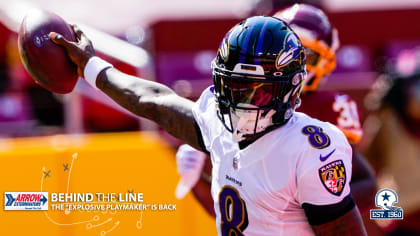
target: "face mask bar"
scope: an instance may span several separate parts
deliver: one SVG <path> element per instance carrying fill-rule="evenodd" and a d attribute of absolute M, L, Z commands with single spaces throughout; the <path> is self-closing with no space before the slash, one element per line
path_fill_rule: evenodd
<path fill-rule="evenodd" d="M 254 106 L 258 109 L 271 108 L 277 105 L 275 104 L 287 102 L 282 99 L 297 85 L 304 79 L 305 75 L 304 71 L 299 71 L 288 76 L 283 76 L 281 80 L 274 81 L 265 79 L 267 76 L 254 75 L 238 73 L 229 73 L 234 75 L 223 74 L 217 71 L 213 73 L 213 78 L 215 86 L 215 90 L 216 94 L 221 101 L 234 108 L 245 109 L 251 109 L 250 106 L 241 107 L 239 104 L 245 104 Z"/>
<path fill-rule="evenodd" d="M 305 48 L 306 60 L 307 65 L 316 66 L 318 63 L 320 58 L 320 54 L 319 53 L 314 51 L 309 48 Z"/>
<path fill-rule="evenodd" d="M 263 132 L 265 129 L 262 130 L 261 131 L 260 122 L 262 126 L 268 124 L 271 126 L 279 126 L 285 123 L 292 116 L 294 109 L 300 102 L 299 98 L 302 82 L 298 86 L 294 87 L 286 103 L 281 103 L 275 110 L 272 108 L 263 109 L 259 108 L 235 108 L 228 106 L 228 104 L 224 102 L 219 103 L 218 117 L 222 122 L 226 129 L 230 132 L 234 134 L 234 136 L 239 136 L 243 139 L 247 137 L 251 137 Z M 232 122 L 235 120 L 232 116 L 238 112 L 239 110 L 243 113 L 249 112 L 249 119 L 252 115 L 254 118 L 250 120 L 253 121 L 253 127 L 251 133 L 245 133 L 239 134 L 237 124 L 239 123 L 238 118 L 240 117 L 236 117 L 236 123 Z M 223 109 L 228 112 L 223 114 L 219 111 Z M 266 128 L 269 126 L 264 126 Z"/>
<path fill-rule="evenodd" d="M 309 40 L 301 36 L 302 43 L 305 48 L 305 52 L 307 61 L 307 71 L 313 73 L 313 77 L 312 75 L 311 78 L 308 78 L 304 87 L 304 91 L 311 91 L 316 90 L 321 80 L 324 76 L 328 75 L 335 69 L 336 65 L 336 59 L 335 55 L 334 50 L 321 41 L 317 40 Z"/>

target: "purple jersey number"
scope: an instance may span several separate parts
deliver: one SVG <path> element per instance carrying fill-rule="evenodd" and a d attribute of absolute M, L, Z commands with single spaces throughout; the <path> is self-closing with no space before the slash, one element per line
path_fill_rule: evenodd
<path fill-rule="evenodd" d="M 223 236 L 229 236 L 234 235 L 239 236 L 243 235 L 243 231 L 247 228 L 248 224 L 248 220 L 247 211 L 245 203 L 239 194 L 237 190 L 230 186 L 224 186 L 221 191 L 219 195 L 219 204 L 221 219 L 221 232 Z"/>
<path fill-rule="evenodd" d="M 328 147 L 330 144 L 330 139 L 328 135 L 324 133 L 323 132 L 321 127 L 314 126 L 312 125 L 307 125 L 309 126 L 305 126 L 302 130 L 302 133 L 307 136 L 308 136 L 308 140 L 309 142 L 314 148 L 321 149 Z"/>

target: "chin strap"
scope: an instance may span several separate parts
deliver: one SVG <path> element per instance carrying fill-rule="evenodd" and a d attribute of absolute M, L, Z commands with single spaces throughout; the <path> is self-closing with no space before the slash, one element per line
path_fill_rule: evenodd
<path fill-rule="evenodd" d="M 236 128 L 233 132 L 233 136 L 235 139 L 236 140 L 239 142 L 243 141 L 244 140 L 245 140 L 244 134 L 239 132 Z"/>

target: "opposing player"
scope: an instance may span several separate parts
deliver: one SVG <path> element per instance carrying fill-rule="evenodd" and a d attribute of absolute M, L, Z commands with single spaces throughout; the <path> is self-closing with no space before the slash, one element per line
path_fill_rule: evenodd
<path fill-rule="evenodd" d="M 351 175 L 351 148 L 342 132 L 333 125 L 313 119 L 301 113 L 295 113 L 294 109 L 298 103 L 302 83 L 305 72 L 305 55 L 300 41 L 284 22 L 274 17 L 249 17 L 235 26 L 227 33 L 212 64 L 214 85 L 205 90 L 196 104 L 177 95 L 166 86 L 127 75 L 113 68 L 109 64 L 94 56 L 92 45 L 79 29 L 74 29 L 79 39 L 78 43 L 71 43 L 55 33 L 49 34 L 52 40 L 65 48 L 69 56 L 83 74 L 87 81 L 100 89 L 121 105 L 137 115 L 153 120 L 172 134 L 194 147 L 210 153 L 213 165 L 212 190 L 215 206 L 218 235 L 366 235 L 358 209 L 351 198 L 349 182 Z"/>
<path fill-rule="evenodd" d="M 347 95 L 329 91 L 321 91 L 317 90 L 318 86 L 323 78 L 330 74 L 336 66 L 335 53 L 339 46 L 339 41 L 337 31 L 333 28 L 324 12 L 317 8 L 307 4 L 296 4 L 291 7 L 287 8 L 276 13 L 274 17 L 285 20 L 299 37 L 305 49 L 306 58 L 307 62 L 306 66 L 308 73 L 305 78 L 301 98 L 303 101 L 298 111 L 309 115 L 320 120 L 329 122 L 337 126 L 346 136 L 351 145 L 357 144 L 362 136 L 362 129 L 359 118 L 357 104 Z M 376 182 L 372 169 L 366 161 L 353 149 L 353 174 L 351 182 L 352 193 L 361 211 L 367 211 L 373 207 L 373 201 L 376 191 Z M 194 151 L 184 146 L 177 152 L 177 162 L 179 173 L 183 176 L 187 175 L 194 176 L 196 180 L 198 176 L 207 174 L 200 174 L 203 166 L 202 162 L 199 162 L 201 155 L 198 151 Z M 211 207 L 203 202 L 209 202 L 202 191 L 206 191 L 209 195 L 209 186 L 206 187 L 206 177 L 201 182 L 195 181 L 190 183 L 199 183 L 193 190 L 194 194 L 209 212 L 212 212 Z"/>

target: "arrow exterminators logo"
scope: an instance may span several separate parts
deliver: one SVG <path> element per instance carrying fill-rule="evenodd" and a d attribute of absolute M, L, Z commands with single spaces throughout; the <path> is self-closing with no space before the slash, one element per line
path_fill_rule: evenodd
<path fill-rule="evenodd" d="M 48 210 L 48 192 L 5 192 L 4 195 L 4 210 Z"/>

